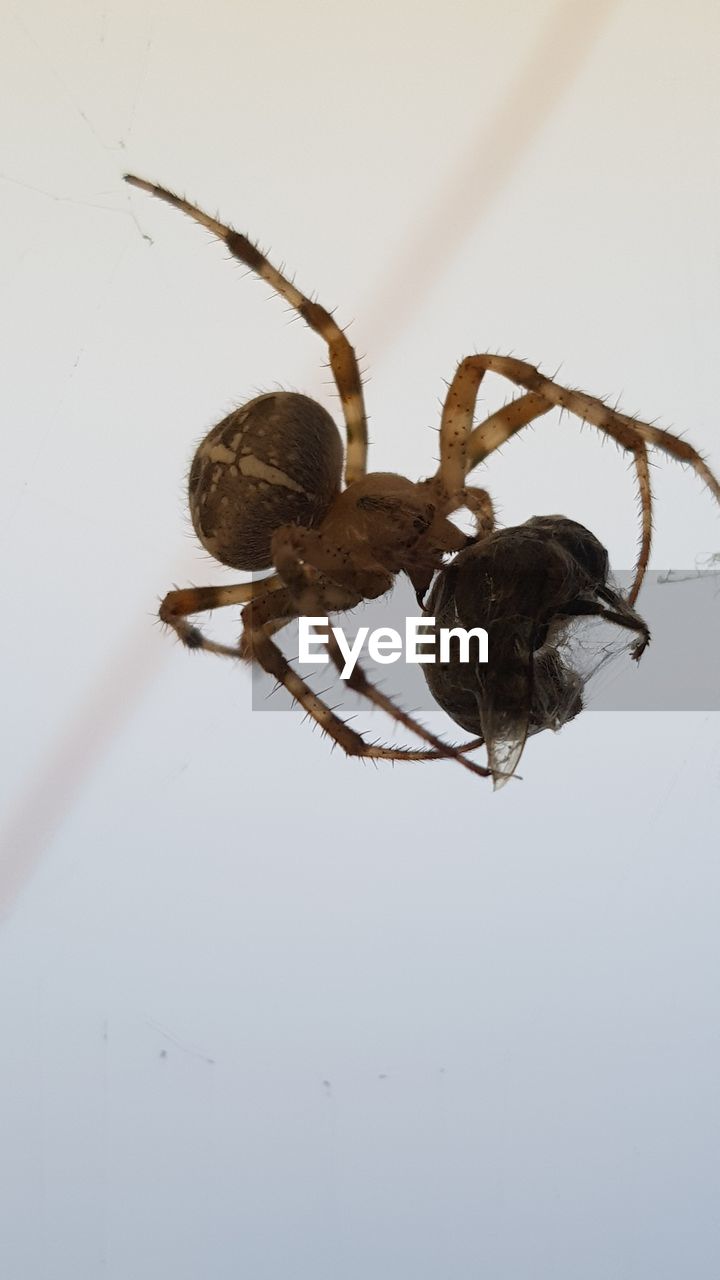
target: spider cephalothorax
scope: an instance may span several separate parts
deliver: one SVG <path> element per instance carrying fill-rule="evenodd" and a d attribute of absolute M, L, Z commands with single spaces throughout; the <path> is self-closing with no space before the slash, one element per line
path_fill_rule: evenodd
<path fill-rule="evenodd" d="M 258 397 L 213 428 L 199 446 L 190 472 L 189 495 L 194 529 L 209 552 L 224 564 L 244 570 L 275 569 L 261 581 L 169 592 L 159 613 L 187 646 L 255 660 L 289 690 L 314 721 L 351 755 L 398 760 L 450 757 L 484 777 L 493 772 L 464 757 L 477 743 L 454 747 L 432 734 L 374 686 L 357 665 L 348 683 L 426 742 L 428 750 L 408 750 L 368 743 L 319 698 L 292 667 L 271 637 L 297 616 L 326 616 L 387 592 L 400 571 L 409 575 L 420 600 L 447 557 L 473 542 L 481 546 L 495 526 L 489 494 L 466 484 L 469 472 L 525 426 L 557 405 L 593 425 L 632 454 L 641 496 L 642 534 L 634 582 L 624 607 L 630 615 L 648 563 L 652 522 L 648 445 L 691 465 L 720 501 L 720 485 L 695 448 L 673 434 L 610 409 L 600 399 L 561 386 L 527 363 L 509 356 L 471 355 L 460 362 L 448 391 L 441 418 L 439 468 L 432 478 L 416 483 L 398 474 L 366 472 L 367 427 L 362 384 L 354 350 L 329 311 L 305 296 L 246 238 L 166 189 L 127 174 L 126 180 L 186 213 L 223 241 L 232 255 L 270 285 L 326 343 L 342 407 L 347 439 L 344 472 L 345 488 L 341 488 L 342 449 L 336 426 L 323 408 L 305 396 L 283 392 Z M 242 605 L 243 633 L 237 647 L 207 639 L 187 618 L 223 605 Z M 474 428 L 473 417 L 478 390 L 486 371 L 499 374 L 523 389 L 519 397 Z M 448 518 L 462 507 L 473 514 L 478 532 L 469 540 Z M 342 660 L 331 636 L 330 655 L 338 666 Z M 595 595 L 608 585 L 599 575 Z M 548 659 L 548 679 L 554 679 L 552 659 Z"/>

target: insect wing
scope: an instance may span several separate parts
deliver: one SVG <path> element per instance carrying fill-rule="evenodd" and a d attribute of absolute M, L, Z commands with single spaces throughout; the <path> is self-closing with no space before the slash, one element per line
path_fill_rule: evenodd
<path fill-rule="evenodd" d="M 478 711 L 496 789 L 504 785 L 515 772 L 528 738 L 546 729 L 557 731 L 577 715 L 583 707 L 584 680 L 555 646 L 547 644 L 535 652 L 527 646 L 521 651 L 517 648 L 510 680 L 508 667 L 488 671 L 485 679 L 479 681 Z"/>

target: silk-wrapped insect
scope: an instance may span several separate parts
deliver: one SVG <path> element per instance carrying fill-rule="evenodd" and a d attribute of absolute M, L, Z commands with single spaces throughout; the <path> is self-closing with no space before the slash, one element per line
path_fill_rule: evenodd
<path fill-rule="evenodd" d="M 488 661 L 480 662 L 477 653 L 462 661 L 459 645 L 451 641 L 450 658 L 422 666 L 432 697 L 458 725 L 484 740 L 495 787 L 503 784 L 515 771 L 528 737 L 545 729 L 558 730 L 582 711 L 585 683 L 618 645 L 593 639 L 588 653 L 573 645 L 582 619 L 599 619 L 634 635 L 629 654 L 638 661 L 650 640 L 648 625 L 611 582 L 607 550 L 589 530 L 571 519 L 559 515 L 535 517 L 521 525 L 495 531 L 456 555 L 436 578 L 426 603 L 426 613 L 435 619 L 435 628 L 485 628 L 488 638 Z"/>

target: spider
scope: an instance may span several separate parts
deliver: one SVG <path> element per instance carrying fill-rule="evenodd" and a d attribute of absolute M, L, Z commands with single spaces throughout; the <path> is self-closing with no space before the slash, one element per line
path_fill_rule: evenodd
<path fill-rule="evenodd" d="M 488 664 L 462 660 L 456 650 L 447 661 L 436 661 L 422 668 L 433 698 L 459 726 L 483 737 L 496 788 L 512 777 L 528 737 L 545 729 L 557 730 L 582 711 L 584 683 L 614 651 L 607 644 L 592 652 L 592 667 L 584 671 L 571 646 L 578 640 L 574 627 L 581 618 L 600 618 L 635 635 L 630 655 L 638 661 L 651 639 L 647 625 L 631 605 L 609 583 L 609 563 L 606 548 L 583 526 L 563 516 L 547 516 L 530 518 L 525 524 L 492 532 L 472 546 L 458 553 L 435 579 L 425 608 L 437 627 L 484 627 L 492 638 Z"/>
<path fill-rule="evenodd" d="M 350 756 L 396 760 L 453 758 L 465 768 L 487 778 L 493 771 L 465 757 L 482 739 L 454 747 L 429 731 L 387 697 L 356 667 L 348 684 L 426 743 L 425 749 L 404 749 L 368 742 L 316 695 L 286 658 L 272 636 L 294 618 L 342 612 L 388 592 L 399 572 L 407 574 L 421 603 L 435 575 L 452 555 L 492 534 L 495 523 L 492 502 L 486 490 L 467 485 L 468 474 L 516 433 L 556 406 L 595 426 L 633 456 L 641 500 L 641 538 L 634 580 L 626 604 L 633 606 L 649 561 L 652 510 L 648 447 L 655 447 L 692 466 L 720 503 L 720 485 L 698 451 L 669 432 L 611 409 L 602 400 L 549 379 L 531 364 L 511 356 L 476 354 L 461 359 L 448 390 L 441 415 L 439 468 L 434 476 L 417 482 L 390 472 L 366 472 L 367 425 L 361 376 L 353 347 L 329 311 L 305 295 L 248 239 L 164 187 L 127 174 L 124 180 L 182 211 L 225 243 L 231 255 L 271 286 L 325 342 L 342 407 L 347 441 L 343 473 L 343 450 L 337 427 L 326 410 L 306 396 L 285 392 L 262 395 L 231 413 L 208 433 L 197 449 L 189 474 L 189 505 L 194 528 L 203 546 L 220 562 L 239 570 L 275 569 L 260 581 L 170 591 L 161 604 L 160 615 L 187 647 L 254 661 L 284 686 L 310 717 Z M 242 605 L 242 634 L 237 647 L 214 642 L 188 620 L 192 615 L 231 605 Z M 473 428 L 473 414 L 480 384 L 487 372 L 499 374 L 523 390 L 517 398 Z M 448 517 L 463 508 L 475 518 L 476 536 L 469 539 Z M 331 659 L 339 666 L 341 658 L 330 631 L 328 641 Z"/>

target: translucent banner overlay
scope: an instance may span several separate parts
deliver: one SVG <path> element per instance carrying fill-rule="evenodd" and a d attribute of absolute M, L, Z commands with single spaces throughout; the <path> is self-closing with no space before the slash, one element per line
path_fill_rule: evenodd
<path fill-rule="evenodd" d="M 634 637 L 610 624 L 593 620 L 572 625 L 568 653 L 572 659 L 574 641 L 582 657 L 582 675 L 592 673 L 585 686 L 583 698 L 587 710 L 621 711 L 712 711 L 720 709 L 720 569 L 649 571 L 635 607 L 651 628 L 651 643 L 638 663 L 630 657 L 629 649 Z M 369 679 L 404 708 L 427 712 L 438 709 L 425 681 L 422 666 L 406 661 L 403 652 L 393 664 L 373 662 L 365 643 L 360 652 L 359 665 Z M 349 644 L 361 628 L 392 628 L 404 639 L 407 618 L 421 615 L 408 581 L 400 579 L 390 597 L 365 603 L 346 614 L 330 616 L 330 626 L 341 627 Z M 299 645 L 298 622 L 291 623 L 274 637 L 293 667 L 318 695 L 342 712 L 367 704 L 338 674 L 332 662 L 298 663 Z M 287 692 L 253 663 L 252 707 L 260 712 L 298 709 Z M 612 578 L 622 592 L 629 590 L 632 572 L 615 571 Z M 493 635 L 488 629 L 489 655 L 492 664 Z"/>

